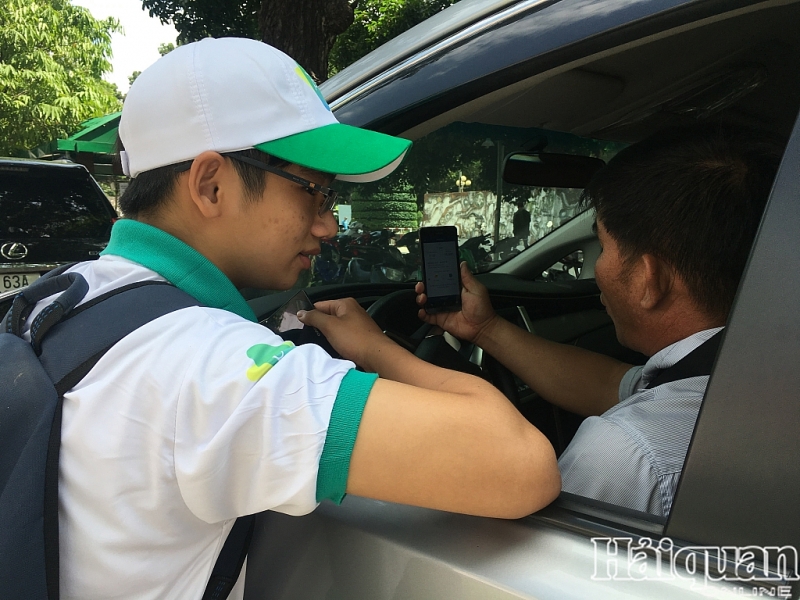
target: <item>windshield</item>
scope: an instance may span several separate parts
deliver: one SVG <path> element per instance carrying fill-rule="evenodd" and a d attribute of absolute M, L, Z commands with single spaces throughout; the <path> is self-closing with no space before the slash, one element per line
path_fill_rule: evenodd
<path fill-rule="evenodd" d="M 333 183 L 342 198 L 336 210 L 340 231 L 334 239 L 326 241 L 310 272 L 301 276 L 298 286 L 354 282 L 396 282 L 417 281 L 420 277 L 418 231 L 420 227 L 450 225 L 457 228 L 461 257 L 475 273 L 486 272 L 508 260 L 580 213 L 579 200 L 582 189 L 533 187 L 508 184 L 502 180 L 502 166 L 509 153 L 523 151 L 542 151 L 591 156 L 607 161 L 622 148 L 623 144 L 535 128 L 520 128 L 473 123 L 454 122 L 416 140 L 400 168 L 388 177 L 370 184 Z"/>
<path fill-rule="evenodd" d="M 0 169 L 0 232 L 5 236 L 47 238 L 94 238 L 107 237 L 112 221 L 106 200 L 99 188 L 92 183 L 88 173 L 79 169 L 26 167 L 15 166 Z"/>

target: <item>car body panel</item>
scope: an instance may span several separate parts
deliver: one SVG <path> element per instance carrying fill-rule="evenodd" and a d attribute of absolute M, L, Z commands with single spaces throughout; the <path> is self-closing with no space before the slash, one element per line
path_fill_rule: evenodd
<path fill-rule="evenodd" d="M 359 87 L 333 105 L 338 119 L 349 124 L 370 127 L 397 134 L 418 123 L 426 113 L 437 114 L 531 75 L 667 29 L 688 24 L 700 19 L 755 3 L 666 0 L 562 0 L 554 4 L 532 3 L 528 10 L 501 24 L 488 35 L 480 31 L 457 46 L 428 49 L 402 62 Z"/>
<path fill-rule="evenodd" d="M 110 238 L 111 227 L 118 215 L 99 186 L 84 166 L 66 161 L 49 161 L 15 158 L 0 158 L 0 315 L 4 315 L 11 305 L 11 300 L 22 287 L 31 283 L 41 275 L 60 265 L 98 258 Z"/>
<path fill-rule="evenodd" d="M 796 125 L 724 338 L 669 521 L 565 494 L 540 513 L 515 521 L 476 518 L 349 497 L 338 507 L 324 502 L 313 514 L 300 518 L 270 513 L 260 514 L 247 569 L 246 598 L 416 598 L 668 598 L 766 596 L 797 597 L 797 583 L 777 576 L 770 581 L 748 582 L 730 561 L 719 563 L 729 576 L 710 581 L 702 572 L 717 559 L 702 550 L 707 545 L 800 544 L 800 519 L 794 510 L 800 491 L 798 412 L 800 318 L 793 302 L 800 289 L 800 249 L 796 242 L 800 221 L 800 132 Z M 415 138 L 455 120 L 483 122 L 482 99 L 499 97 L 500 111 L 506 110 L 507 90 L 529 78 L 575 70 L 576 65 L 609 66 L 604 57 L 629 51 L 624 66 L 637 62 L 633 50 L 644 46 L 649 53 L 640 57 L 639 74 L 661 46 L 645 44 L 686 33 L 724 66 L 726 56 L 748 47 L 748 25 L 764 28 L 763 11 L 791 7 L 786 28 L 796 28 L 799 5 L 788 2 L 621 0 L 563 0 L 553 3 L 516 3 L 491 14 L 491 19 L 515 7 L 524 9 L 484 30 L 471 21 L 454 44 L 440 38 L 413 56 L 399 52 L 393 65 L 388 52 L 372 58 L 384 66 L 382 73 L 362 73 L 364 81 L 337 96 L 332 106 L 341 121 Z M 496 303 L 509 315 L 518 308 L 527 327 L 548 326 L 551 338 L 576 343 L 598 325 L 588 302 L 598 300 L 591 280 L 549 284 L 553 303 L 542 313 L 545 296 L 531 279 L 554 259 L 580 248 L 590 264 L 582 277 L 591 277 L 593 238 L 590 215 L 582 215 L 482 277 Z M 624 553 L 617 557 L 618 578 L 610 582 L 598 571 L 597 552 L 606 557 L 593 538 L 649 539 L 695 556 L 697 573 L 657 571 L 666 565 L 651 546 L 631 563 Z M 773 102 L 767 114 L 784 133 L 798 115 L 797 69 L 780 80 L 786 95 L 760 92 L 754 102 Z M 597 98 L 616 111 L 605 123 L 593 116 L 562 130 L 587 136 L 633 114 L 631 106 L 604 95 L 599 78 Z M 681 65 L 690 74 L 705 73 L 702 61 L 673 43 L 676 84 L 671 93 L 680 86 Z M 717 48 L 702 35 L 727 20 L 736 33 Z M 573 298 L 569 292 L 585 291 L 580 307 L 565 308 Z M 538 110 L 535 86 L 525 101 Z M 336 298 L 337 287 L 313 291 Z M 647 89 L 641 101 L 660 102 Z M 646 129 L 631 130 L 633 140 L 647 133 Z M 633 86 L 626 82 L 615 93 L 622 95 Z M 559 289 L 564 312 L 557 311 Z"/>
<path fill-rule="evenodd" d="M 423 27 L 413 27 L 387 42 L 379 48 L 365 56 L 324 82 L 320 88 L 330 103 L 335 104 L 337 99 L 371 78 L 394 66 L 399 60 L 417 53 L 440 41 L 464 30 L 474 23 L 481 22 L 488 16 L 496 13 L 508 6 L 518 4 L 518 0 L 462 0 L 426 20 Z"/>
<path fill-rule="evenodd" d="M 800 313 L 796 304 L 800 293 L 800 253 L 797 242 L 800 226 L 800 118 L 788 146 L 763 219 L 731 315 L 698 420 L 666 532 L 670 536 L 701 541 L 705 544 L 791 546 L 800 549 L 800 512 L 795 509 L 800 498 L 800 436 L 797 431 L 800 418 L 798 352 L 800 348 Z"/>
<path fill-rule="evenodd" d="M 273 600 L 304 599 L 438 600 L 449 598 L 506 600 L 517 599 L 560 600 L 568 598 L 603 598 L 625 600 L 633 598 L 737 598 L 732 584 L 697 585 L 697 580 L 681 570 L 665 575 L 661 581 L 637 581 L 634 564 L 621 554 L 616 565 L 607 563 L 608 552 L 602 538 L 627 533 L 619 530 L 596 528 L 599 553 L 584 534 L 564 527 L 565 517 L 559 514 L 557 528 L 547 513 L 515 521 L 471 517 L 347 496 L 340 507 L 325 503 L 310 515 L 297 518 L 270 512 L 259 515 L 248 561 L 245 599 L 250 600 L 269 598 Z M 616 568 L 619 574 L 626 573 L 630 565 L 634 574 L 628 581 L 610 580 L 609 569 Z M 649 569 L 654 572 L 658 561 L 654 556 L 648 557 Z M 270 545 L 267 540 L 281 540 Z"/>

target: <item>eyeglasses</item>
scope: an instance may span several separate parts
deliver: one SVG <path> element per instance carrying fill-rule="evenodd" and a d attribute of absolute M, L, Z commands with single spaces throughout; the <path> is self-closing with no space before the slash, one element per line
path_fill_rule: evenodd
<path fill-rule="evenodd" d="M 317 213 L 321 216 L 332 209 L 338 198 L 338 192 L 328 187 L 323 186 L 288 172 L 279 168 L 241 154 L 236 152 L 230 152 L 222 154 L 233 159 L 256 167 L 284 178 L 301 186 L 312 196 L 318 193 L 323 196 L 324 200 Z"/>

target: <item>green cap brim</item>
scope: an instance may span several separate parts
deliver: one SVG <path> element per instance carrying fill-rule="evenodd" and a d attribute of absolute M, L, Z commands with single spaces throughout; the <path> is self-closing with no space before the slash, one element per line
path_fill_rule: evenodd
<path fill-rule="evenodd" d="M 312 169 L 337 175 L 337 179 L 345 181 L 364 182 L 375 181 L 391 173 L 400 163 L 411 144 L 409 140 L 339 123 L 335 123 L 315 129 L 256 145 L 255 148 L 278 158 Z"/>

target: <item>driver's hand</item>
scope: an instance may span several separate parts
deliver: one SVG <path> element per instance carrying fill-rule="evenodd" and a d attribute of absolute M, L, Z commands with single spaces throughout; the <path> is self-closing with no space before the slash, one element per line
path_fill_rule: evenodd
<path fill-rule="evenodd" d="M 472 276 L 465 262 L 461 262 L 460 266 L 462 285 L 461 296 L 462 306 L 460 311 L 431 314 L 426 313 L 424 309 L 420 309 L 419 318 L 427 323 L 436 325 L 458 338 L 471 342 L 479 343 L 478 339 L 483 331 L 495 320 L 497 316 L 492 307 L 487 289 Z M 427 300 L 423 282 L 417 282 L 415 289 L 417 296 L 417 304 L 423 306 Z"/>
<path fill-rule="evenodd" d="M 368 370 L 373 370 L 371 361 L 384 345 L 393 343 L 381 330 L 378 326 L 353 297 L 338 300 L 324 301 L 315 303 L 315 310 L 298 312 L 297 316 L 302 323 L 318 328 L 341 356 Z"/>

